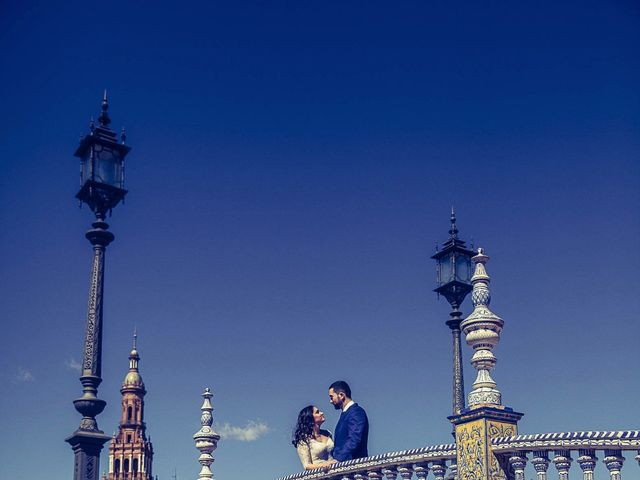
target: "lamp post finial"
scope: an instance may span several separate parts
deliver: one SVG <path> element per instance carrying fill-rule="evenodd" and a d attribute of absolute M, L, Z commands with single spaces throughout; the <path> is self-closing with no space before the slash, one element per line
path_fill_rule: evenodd
<path fill-rule="evenodd" d="M 101 126 L 106 127 L 112 122 L 107 112 L 109 107 L 108 102 L 107 95 L 107 91 L 105 88 L 101 105 L 101 113 L 98 120 L 99 120 Z"/>
<path fill-rule="evenodd" d="M 451 240 L 452 239 L 457 239 L 458 230 L 456 224 L 456 216 L 453 205 L 452 207 L 451 205 L 451 213 L 450 217 L 451 225 L 449 232 Z"/>

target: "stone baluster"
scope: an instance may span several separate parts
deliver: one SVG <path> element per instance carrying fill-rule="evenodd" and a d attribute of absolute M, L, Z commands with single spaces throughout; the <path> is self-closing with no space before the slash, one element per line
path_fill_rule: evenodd
<path fill-rule="evenodd" d="M 446 473 L 447 469 L 446 465 L 444 461 L 434 461 L 431 468 L 434 474 L 435 480 L 444 480 L 444 477 Z"/>
<path fill-rule="evenodd" d="M 403 466 L 399 466 L 398 468 L 398 472 L 400 476 L 403 480 L 411 480 L 413 476 L 413 470 L 412 466 L 409 466 L 405 465 Z"/>
<path fill-rule="evenodd" d="M 368 480 L 381 480 L 383 479 L 383 475 L 381 471 L 379 470 L 372 470 L 367 472 Z"/>
<path fill-rule="evenodd" d="M 213 419 L 212 414 L 213 408 L 210 400 L 213 395 L 208 387 L 203 392 L 204 401 L 201 410 L 201 429 L 193 435 L 196 448 L 200 450 L 201 454 L 198 460 L 202 467 L 197 480 L 213 480 L 213 474 L 209 466 L 214 462 L 212 453 L 217 447 L 220 437 L 212 428 Z"/>
<path fill-rule="evenodd" d="M 526 452 L 516 452 L 513 456 L 509 457 L 509 463 L 514 473 L 514 480 L 525 480 L 525 470 L 527 462 Z"/>
<path fill-rule="evenodd" d="M 569 470 L 571 465 L 572 459 L 570 455 L 570 451 L 566 450 L 560 450 L 555 452 L 555 455 L 553 459 L 553 462 L 558 472 L 558 480 L 569 480 Z"/>
<path fill-rule="evenodd" d="M 416 476 L 418 480 L 425 480 L 427 479 L 429 470 L 428 463 L 424 462 L 420 463 L 414 464 L 413 468 Z"/>
<path fill-rule="evenodd" d="M 392 466 L 392 467 L 385 468 L 382 470 L 382 474 L 383 474 L 386 480 L 396 480 L 398 472 L 397 473 L 397 468 Z"/>
<path fill-rule="evenodd" d="M 583 480 L 594 480 L 594 470 L 597 462 L 597 458 L 594 450 L 585 450 L 581 449 L 579 452 L 579 457 L 576 459 L 579 465 L 583 472 Z"/>
<path fill-rule="evenodd" d="M 354 480 L 367 480 L 368 477 L 367 472 L 355 472 L 353 476 Z"/>
<path fill-rule="evenodd" d="M 610 480 L 621 480 L 621 470 L 623 463 L 625 459 L 622 455 L 620 450 L 605 450 L 605 456 L 603 461 L 610 474 Z"/>
<path fill-rule="evenodd" d="M 531 461 L 537 476 L 537 480 L 547 480 L 547 472 L 549 464 L 548 452 L 544 451 L 533 451 L 533 457 Z"/>
<path fill-rule="evenodd" d="M 449 466 L 449 474 L 447 475 L 447 479 L 452 480 L 457 480 L 458 476 L 457 460 L 453 459 L 455 460 L 451 460 L 451 462 Z"/>

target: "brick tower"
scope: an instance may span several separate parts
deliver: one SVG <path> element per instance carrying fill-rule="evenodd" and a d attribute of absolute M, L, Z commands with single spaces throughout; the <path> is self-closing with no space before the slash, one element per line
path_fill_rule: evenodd
<path fill-rule="evenodd" d="M 129 370 L 121 387 L 122 401 L 122 411 L 118 431 L 112 438 L 109 449 L 109 471 L 108 480 L 152 480 L 152 470 L 153 448 L 150 440 L 146 435 L 146 425 L 144 421 L 144 398 L 146 391 L 144 383 L 138 371 L 139 356 L 137 350 L 137 334 L 134 333 L 133 347 L 129 356 Z"/>

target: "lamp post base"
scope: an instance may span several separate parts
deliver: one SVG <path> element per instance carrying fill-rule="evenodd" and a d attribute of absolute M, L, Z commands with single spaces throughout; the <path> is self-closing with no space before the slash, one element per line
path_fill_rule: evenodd
<path fill-rule="evenodd" d="M 64 440 L 70 444 L 74 452 L 74 480 L 99 480 L 100 470 L 100 453 L 105 443 L 109 441 L 111 437 L 100 431 L 89 431 L 77 430 L 70 436 Z"/>

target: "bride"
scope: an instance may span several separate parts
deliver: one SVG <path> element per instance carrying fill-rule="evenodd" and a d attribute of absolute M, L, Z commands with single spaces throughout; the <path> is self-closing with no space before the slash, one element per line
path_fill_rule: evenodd
<path fill-rule="evenodd" d="M 296 449 L 304 469 L 308 470 L 322 468 L 327 468 L 337 461 L 330 455 L 334 447 L 334 443 L 330 432 L 320 428 L 325 419 L 323 412 L 319 410 L 316 406 L 311 405 L 302 409 L 299 414 L 296 426 L 293 433 L 292 444 Z"/>

